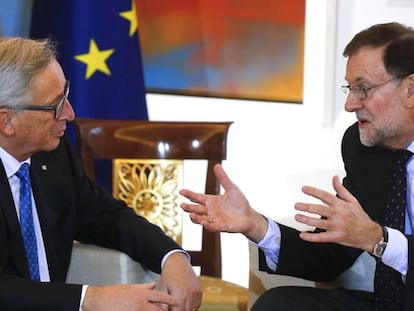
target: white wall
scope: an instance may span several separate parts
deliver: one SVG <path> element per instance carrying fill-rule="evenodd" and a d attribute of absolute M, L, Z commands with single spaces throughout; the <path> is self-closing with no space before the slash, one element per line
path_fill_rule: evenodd
<path fill-rule="evenodd" d="M 346 59 L 341 57 L 343 49 L 348 41 L 359 31 L 377 23 L 383 23 L 396 21 L 412 27 L 414 27 L 413 12 L 414 14 L 414 2 L 410 0 L 338 0 L 338 13 L 337 23 L 338 33 L 336 42 L 338 59 L 337 60 L 337 72 L 336 77 L 337 85 L 344 85 L 345 65 Z M 338 91 L 336 99 L 336 104 L 341 103 L 342 94 Z M 342 104 L 336 106 L 336 111 L 342 110 Z"/>
<path fill-rule="evenodd" d="M 331 66 L 327 68 L 326 58 L 331 57 L 326 49 L 325 35 L 328 31 L 327 18 L 334 8 L 331 1 L 307 1 L 306 16 L 304 105 L 230 100 L 222 99 L 148 94 L 147 98 L 150 120 L 179 120 L 234 121 L 229 133 L 228 158 L 224 165 L 230 176 L 246 194 L 252 206 L 261 212 L 276 218 L 284 217 L 293 213 L 292 206 L 301 189 L 296 180 L 304 178 L 320 170 L 325 171 L 340 168 L 339 145 L 341 131 L 331 127 L 324 127 L 326 116 L 326 101 L 325 85 L 327 80 L 333 81 L 334 73 Z M 248 278 L 248 251 L 246 239 L 240 235 L 222 234 L 223 250 L 223 278 L 246 286 Z M 330 173 L 326 179 L 329 183 Z M 295 187 L 288 187 L 293 183 Z"/>
<path fill-rule="evenodd" d="M 343 83 L 345 60 L 342 59 L 341 52 L 346 43 L 355 33 L 372 24 L 394 20 L 409 24 L 414 11 L 413 4 L 396 4 L 396 2 L 413 2 L 406 0 L 306 0 L 305 70 L 304 89 L 304 101 L 302 105 L 209 98 L 148 94 L 147 98 L 150 120 L 161 120 L 235 121 L 229 131 L 228 157 L 224 166 L 232 179 L 237 183 L 249 199 L 251 205 L 259 211 L 274 218 L 283 218 L 294 214 L 293 203 L 299 200 L 309 200 L 301 195 L 300 188 L 304 183 L 331 190 L 331 177 L 335 174 L 343 175 L 340 153 L 340 141 L 344 129 L 354 121 L 353 114 L 344 113 L 342 106 L 344 99 L 339 87 Z M 248 250 L 246 238 L 238 234 L 222 234 L 223 254 L 223 279 L 248 286 Z"/>

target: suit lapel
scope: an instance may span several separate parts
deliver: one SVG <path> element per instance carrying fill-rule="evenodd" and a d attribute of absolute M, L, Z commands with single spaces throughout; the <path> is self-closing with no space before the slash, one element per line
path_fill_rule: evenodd
<path fill-rule="evenodd" d="M 52 184 L 54 180 L 53 176 L 50 175 L 54 174 L 49 170 L 48 161 L 43 157 L 42 152 L 32 157 L 30 170 L 31 174 L 32 189 L 34 196 L 42 234 L 46 254 L 46 258 L 48 263 L 49 273 L 51 281 L 62 278 L 62 268 L 59 263 L 58 257 L 56 253 L 53 241 L 53 232 L 48 229 L 54 227 L 50 224 L 52 217 L 51 213 L 57 209 L 50 205 L 52 205 L 48 197 L 52 197 L 56 194 L 50 192 L 47 190 Z"/>

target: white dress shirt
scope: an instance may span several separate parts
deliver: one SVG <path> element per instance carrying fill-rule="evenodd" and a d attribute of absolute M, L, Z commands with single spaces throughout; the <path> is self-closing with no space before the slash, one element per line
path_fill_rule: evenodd
<path fill-rule="evenodd" d="M 7 177 L 9 182 L 15 204 L 17 216 L 19 219 L 19 208 L 18 208 L 20 201 L 19 192 L 20 194 L 20 180 L 15 174 L 23 163 L 28 163 L 30 166 L 30 159 L 20 162 L 15 159 L 2 148 L 0 146 L 0 157 L 3 163 Z M 32 193 L 31 196 L 33 211 L 32 210 L 35 231 L 38 254 L 39 265 L 40 279 L 42 282 L 46 282 L 50 281 L 49 271 L 48 268 L 45 251 L 44 244 L 42 237 L 42 233 L 37 212 L 36 206 Z"/>
<path fill-rule="evenodd" d="M 23 163 L 28 163 L 30 166 L 31 160 L 30 158 L 22 162 L 17 161 L 17 160 L 0 147 L 0 158 L 4 166 L 5 170 L 11 189 L 16 209 L 17 215 L 19 219 L 19 203 L 20 179 L 15 174 Z M 50 278 L 44 245 L 44 242 L 42 238 L 42 233 L 37 212 L 35 201 L 32 192 L 31 196 L 33 212 L 32 210 L 35 230 L 38 254 L 40 278 L 41 282 L 50 282 Z M 177 249 L 168 252 L 163 258 L 161 264 L 162 269 L 169 256 L 177 252 L 181 252 L 185 254 L 191 262 L 190 256 L 187 252 Z M 88 285 L 83 285 L 82 290 L 79 310 L 82 311 L 82 306 Z"/>

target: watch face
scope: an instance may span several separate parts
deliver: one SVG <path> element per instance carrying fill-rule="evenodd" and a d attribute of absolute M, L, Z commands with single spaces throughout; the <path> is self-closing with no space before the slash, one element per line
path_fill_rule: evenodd
<path fill-rule="evenodd" d="M 380 242 L 375 245 L 373 255 L 379 258 L 382 258 L 384 252 L 387 245 L 387 243 L 385 242 Z"/>

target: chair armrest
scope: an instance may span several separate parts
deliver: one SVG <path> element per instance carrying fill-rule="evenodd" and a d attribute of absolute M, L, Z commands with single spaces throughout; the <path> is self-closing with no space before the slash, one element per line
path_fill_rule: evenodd
<path fill-rule="evenodd" d="M 249 264 L 250 268 L 249 281 L 249 310 L 260 295 L 270 288 L 282 286 L 303 286 L 325 288 L 336 288 L 340 287 L 345 289 L 358 290 L 373 292 L 373 278 L 375 270 L 375 260 L 368 253 L 363 252 L 349 269 L 345 271 L 335 279 L 329 282 L 317 282 L 317 283 L 299 278 L 288 276 L 274 274 L 270 274 L 258 270 L 258 247 L 252 243 L 249 243 L 249 251 L 250 259 Z"/>
<path fill-rule="evenodd" d="M 320 283 L 319 282 L 315 285 L 318 287 L 325 288 L 336 288 L 340 287 L 345 289 L 366 291 L 371 292 L 375 291 L 373 287 L 375 270 L 376 263 L 374 258 L 366 252 L 363 252 L 357 259 L 352 266 L 337 277 L 337 278 L 330 282 Z"/>
<path fill-rule="evenodd" d="M 71 261 L 68 272 L 66 283 L 96 285 L 102 285 L 136 283 L 144 283 L 154 281 L 158 281 L 159 275 L 151 271 L 144 268 L 138 263 L 133 260 L 126 254 L 115 250 L 89 244 L 83 244 L 78 242 L 74 242 L 73 247 Z"/>
<path fill-rule="evenodd" d="M 274 287 L 287 286 L 302 286 L 313 287 L 315 286 L 315 282 L 310 281 L 299 278 L 288 276 L 274 274 L 270 274 L 266 272 L 259 270 L 258 248 L 254 243 L 249 242 L 249 257 L 250 255 L 249 264 L 249 288 L 248 311 L 250 309 L 259 296 L 269 289 Z"/>

